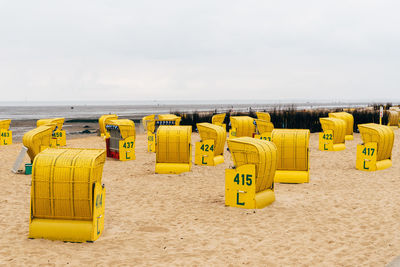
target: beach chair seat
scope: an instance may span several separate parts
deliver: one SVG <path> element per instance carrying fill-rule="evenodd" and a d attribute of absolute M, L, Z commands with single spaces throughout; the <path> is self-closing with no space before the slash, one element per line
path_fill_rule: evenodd
<path fill-rule="evenodd" d="M 191 170 L 191 159 L 192 155 L 191 148 L 191 138 L 192 126 L 165 126 L 163 125 L 158 128 L 156 136 L 156 160 L 155 173 L 162 174 L 170 173 L 173 174 L 178 174 L 183 172 L 187 172 Z"/>
<path fill-rule="evenodd" d="M 12 143 L 12 131 L 10 131 L 10 128 L 11 120 L 0 120 L 0 146 L 7 145 L 11 145 Z"/>
<path fill-rule="evenodd" d="M 136 138 L 135 125 L 133 121 L 128 119 L 116 119 L 112 120 L 106 120 L 106 129 L 110 136 L 105 139 L 106 143 L 107 157 L 115 158 L 121 161 L 135 160 L 135 142 Z"/>
<path fill-rule="evenodd" d="M 144 126 L 147 133 L 147 151 L 150 152 L 156 152 L 156 135 L 158 127 L 163 126 L 176 126 L 180 125 L 181 117 L 177 116 L 173 114 L 161 114 L 159 115 L 149 115 L 142 118 L 142 122 Z"/>
<path fill-rule="evenodd" d="M 52 136 L 50 147 L 61 147 L 66 146 L 66 133 L 64 129 L 63 131 L 64 118 L 52 118 L 50 119 L 41 119 L 37 121 L 37 127 L 45 125 L 53 125 L 55 124 L 56 126 L 53 131 Z"/>
<path fill-rule="evenodd" d="M 209 123 L 197 123 L 197 127 L 201 140 L 200 142 L 196 142 L 195 147 L 195 165 L 201 165 L 214 166 L 223 163 L 224 159 L 223 155 L 226 138 L 226 131 L 223 127 Z"/>
<path fill-rule="evenodd" d="M 391 158 L 394 141 L 394 132 L 391 127 L 372 123 L 366 124 L 359 124 L 358 126 L 363 142 L 364 143 L 357 146 L 357 150 L 356 167 L 358 170 L 369 171 L 383 170 L 392 166 L 392 162 Z"/>
<path fill-rule="evenodd" d="M 333 112 L 335 113 L 330 113 L 328 114 L 330 118 L 335 118 L 344 120 L 346 122 L 345 139 L 346 140 L 352 140 L 354 139 L 353 135 L 354 121 L 354 117 L 350 113 L 344 112 Z"/>
<path fill-rule="evenodd" d="M 344 120 L 335 118 L 319 118 L 323 131 L 319 135 L 319 150 L 324 151 L 339 151 L 345 149 L 345 139 L 346 123 Z"/>
<path fill-rule="evenodd" d="M 277 168 L 274 180 L 277 183 L 309 183 L 309 144 L 310 132 L 309 130 L 295 129 L 274 129 L 272 132 L 272 142 L 277 146 Z"/>
<path fill-rule="evenodd" d="M 250 116 L 234 116 L 230 117 L 231 127 L 231 128 L 229 132 L 229 138 L 244 137 L 253 137 L 255 133 L 255 123 L 254 118 L 248 117 Z"/>
<path fill-rule="evenodd" d="M 101 182 L 102 175 L 106 154 L 104 150 L 96 149 L 72 149 L 58 148 L 60 149 L 49 148 L 37 155 L 33 163 L 31 194 L 31 211 L 29 223 L 29 238 L 40 238 L 73 242 L 96 241 L 102 232 L 104 227 L 104 215 L 105 189 Z"/>
<path fill-rule="evenodd" d="M 240 137 L 227 140 L 229 149 L 231 153 L 234 164 L 234 169 L 226 169 L 225 174 L 225 205 L 250 209 L 261 209 L 275 201 L 274 186 L 274 178 L 277 165 L 277 149 L 274 143 L 258 139 L 247 137 Z"/>
<path fill-rule="evenodd" d="M 259 119 L 255 119 L 256 131 L 256 135 L 255 133 L 254 138 L 260 139 L 262 140 L 271 141 L 271 136 L 273 129 L 274 131 L 274 126 L 272 122 L 265 120 Z"/>
<path fill-rule="evenodd" d="M 105 139 L 109 137 L 109 133 L 107 131 L 106 127 L 108 120 L 113 120 L 118 119 L 118 116 L 114 114 L 109 114 L 111 115 L 102 115 L 99 119 L 99 125 L 100 135 Z"/>

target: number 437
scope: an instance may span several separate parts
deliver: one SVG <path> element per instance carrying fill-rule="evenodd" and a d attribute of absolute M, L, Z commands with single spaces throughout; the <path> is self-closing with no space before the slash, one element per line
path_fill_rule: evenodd
<path fill-rule="evenodd" d="M 134 142 L 125 142 L 123 145 L 124 148 L 129 148 L 127 149 L 132 148 L 133 148 L 134 144 Z"/>

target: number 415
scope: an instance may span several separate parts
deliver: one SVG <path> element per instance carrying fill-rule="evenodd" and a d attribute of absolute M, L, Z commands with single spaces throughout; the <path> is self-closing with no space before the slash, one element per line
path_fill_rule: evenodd
<path fill-rule="evenodd" d="M 243 184 L 244 186 L 246 182 L 246 185 L 250 186 L 252 183 L 252 175 L 250 174 L 245 174 L 239 175 L 239 173 L 235 175 L 234 182 L 238 184 L 239 185 L 241 181 L 242 186 Z"/>

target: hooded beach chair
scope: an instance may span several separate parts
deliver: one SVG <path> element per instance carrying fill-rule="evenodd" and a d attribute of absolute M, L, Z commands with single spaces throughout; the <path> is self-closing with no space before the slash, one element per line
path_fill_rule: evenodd
<path fill-rule="evenodd" d="M 266 120 L 256 119 L 255 118 L 256 131 L 256 135 L 255 133 L 254 138 L 260 139 L 262 140 L 271 141 L 271 136 L 273 129 L 274 131 L 274 126 L 272 122 Z"/>
<path fill-rule="evenodd" d="M 12 144 L 12 131 L 10 131 L 10 128 L 11 120 L 0 120 L 0 146 L 4 145 L 8 145 Z"/>
<path fill-rule="evenodd" d="M 101 182 L 102 178 L 103 167 L 105 160 L 106 154 L 104 150 L 96 149 L 80 149 L 50 148 L 38 154 L 35 158 L 33 165 L 31 192 L 31 205 L 29 223 L 29 238 L 40 238 L 73 242 L 96 241 L 102 232 L 104 227 L 104 217 L 105 189 Z"/>
<path fill-rule="evenodd" d="M 266 122 L 271 122 L 270 114 L 266 112 L 256 112 L 257 117 L 259 120 L 268 121 Z"/>
<path fill-rule="evenodd" d="M 319 118 L 323 131 L 319 135 L 319 150 L 324 151 L 339 151 L 345 149 L 345 139 L 346 123 L 344 120 L 335 118 Z"/>
<path fill-rule="evenodd" d="M 223 127 L 223 128 L 226 132 L 226 124 L 224 124 L 225 119 L 226 115 L 226 113 L 222 113 L 220 114 L 216 114 L 212 116 L 212 124 Z"/>
<path fill-rule="evenodd" d="M 214 166 L 224 162 L 224 158 L 223 155 L 226 138 L 226 131 L 223 127 L 219 126 L 209 123 L 197 123 L 197 127 L 201 140 L 200 142 L 196 142 L 195 147 L 195 165 L 203 165 Z"/>
<path fill-rule="evenodd" d="M 105 138 L 107 138 L 109 137 L 109 133 L 107 132 L 106 125 L 108 120 L 113 120 L 118 119 L 118 116 L 114 114 L 109 114 L 111 115 L 102 115 L 99 119 L 99 125 L 100 135 Z"/>
<path fill-rule="evenodd" d="M 363 144 L 357 146 L 357 150 L 356 167 L 358 170 L 371 171 L 382 170 L 388 168 L 392 166 L 392 162 L 391 158 L 394 141 L 394 132 L 391 127 L 372 123 L 366 124 L 359 124 L 358 126 L 363 142 Z"/>
<path fill-rule="evenodd" d="M 136 141 L 135 125 L 133 121 L 128 119 L 117 119 L 113 120 L 107 120 L 106 125 L 106 129 L 110 136 L 105 139 L 106 143 L 107 157 L 118 159 L 122 161 L 133 160 L 135 159 L 135 139 Z"/>
<path fill-rule="evenodd" d="M 19 154 L 16 159 L 12 169 L 13 173 L 22 173 L 24 170 L 20 168 L 24 160 L 26 153 L 30 158 L 31 162 L 26 164 L 25 165 L 25 174 L 31 174 L 32 163 L 37 155 L 44 150 L 51 147 L 53 143 L 54 136 L 53 138 L 53 133 L 57 126 L 53 123 L 54 124 L 48 124 L 42 125 L 36 128 L 25 133 L 22 140 L 23 141 L 23 145 Z"/>
<path fill-rule="evenodd" d="M 255 133 L 255 119 L 248 116 L 233 116 L 229 118 L 231 123 L 231 128 L 229 132 L 229 138 L 244 137 L 253 137 Z"/>
<path fill-rule="evenodd" d="M 24 134 L 23 139 L 23 145 L 27 148 L 27 152 L 31 160 L 31 162 L 33 162 L 35 158 L 39 153 L 45 149 L 50 147 L 52 142 L 53 134 L 54 128 L 55 130 L 56 125 L 54 124 L 49 125 L 47 124 L 48 125 L 43 125 L 31 130 Z"/>
<path fill-rule="evenodd" d="M 163 125 L 158 128 L 156 136 L 156 160 L 155 173 L 162 174 L 170 173 L 173 174 L 178 174 L 183 172 L 187 172 L 191 170 L 191 160 L 192 156 L 191 147 L 191 138 L 192 126 L 165 126 Z"/>
<path fill-rule="evenodd" d="M 66 132 L 63 130 L 64 118 L 52 118 L 50 119 L 41 119 L 37 121 L 37 127 L 45 125 L 54 125 L 54 123 L 56 127 L 54 129 L 52 134 L 51 147 L 66 146 Z"/>
<path fill-rule="evenodd" d="M 147 151 L 150 152 L 156 152 L 156 135 L 158 127 L 162 126 L 176 126 L 180 125 L 181 117 L 177 116 L 173 114 L 162 114 L 158 115 L 150 115 L 143 117 L 142 121 L 143 123 L 144 129 L 146 130 L 147 134 L 148 147 Z"/>
<path fill-rule="evenodd" d="M 400 129 L 400 107 L 394 106 L 396 107 L 390 107 L 389 109 L 390 111 L 394 111 L 398 112 L 398 116 L 399 114 L 398 119 L 399 119 L 398 122 L 398 126 Z"/>
<path fill-rule="evenodd" d="M 310 132 L 309 130 L 295 129 L 274 129 L 272 132 L 272 142 L 277 146 L 277 169 L 275 175 L 274 181 L 278 183 L 309 183 L 309 144 Z"/>
<path fill-rule="evenodd" d="M 352 140 L 354 139 L 353 135 L 354 119 L 353 115 L 349 114 L 351 113 L 343 112 L 335 112 L 333 113 L 329 113 L 329 117 L 331 118 L 335 118 L 344 120 L 346 122 L 345 139 L 346 140 Z"/>
<path fill-rule="evenodd" d="M 231 153 L 234 164 L 234 169 L 226 169 L 225 174 L 225 205 L 250 209 L 261 209 L 275 201 L 274 186 L 274 178 L 277 165 L 277 150 L 275 145 L 271 142 L 248 137 L 238 137 L 240 138 L 228 139 L 228 146 Z"/>
<path fill-rule="evenodd" d="M 388 113 L 389 113 L 388 120 L 388 126 L 392 126 L 395 129 L 399 128 L 400 111 L 394 110 L 389 110 Z"/>

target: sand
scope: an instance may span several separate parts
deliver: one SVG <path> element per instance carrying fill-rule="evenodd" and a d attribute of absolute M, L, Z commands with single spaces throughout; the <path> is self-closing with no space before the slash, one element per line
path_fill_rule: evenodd
<path fill-rule="evenodd" d="M 30 176 L 12 174 L 10 169 L 21 147 L 20 142 L 0 149 L 0 265 L 67 265 L 73 266 L 90 265 L 125 265 L 136 266 L 140 265 L 231 266 L 247 265 L 252 266 L 383 266 L 400 254 L 400 130 L 397 130 L 393 158 L 393 168 L 372 173 L 355 170 L 356 145 L 361 142 L 358 133 L 353 141 L 348 142 L 346 150 L 339 152 L 322 152 L 318 150 L 318 134 L 311 134 L 311 181 L 307 184 L 275 184 L 276 202 L 261 210 L 248 210 L 224 206 L 224 170 L 233 164 L 229 153 L 225 153 L 225 163 L 215 167 L 193 166 L 192 172 L 179 175 L 154 175 L 155 154 L 146 152 L 145 135 L 137 136 L 136 161 L 124 162 L 108 159 L 104 167 L 103 181 L 107 190 L 104 234 L 95 243 L 67 243 L 56 241 L 27 239 L 28 231 L 30 191 Z M 104 142 L 99 136 L 66 140 L 69 147 L 105 148 Z M 198 134 L 193 134 L 193 143 L 199 139 Z"/>

